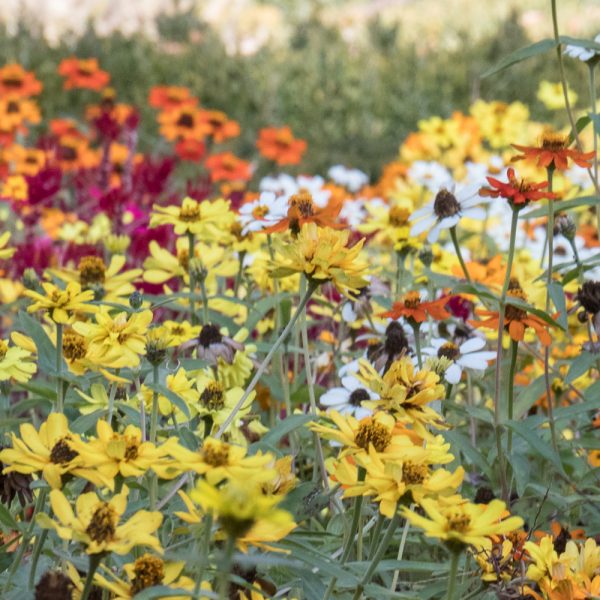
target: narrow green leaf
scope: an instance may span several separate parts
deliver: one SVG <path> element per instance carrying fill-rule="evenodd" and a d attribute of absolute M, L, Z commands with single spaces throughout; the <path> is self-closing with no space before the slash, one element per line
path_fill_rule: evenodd
<path fill-rule="evenodd" d="M 266 434 L 260 441 L 269 444 L 276 445 L 281 438 L 298 428 L 315 419 L 312 415 L 305 415 L 292 415 L 281 421 Z"/>
<path fill-rule="evenodd" d="M 0 504 L 0 522 L 10 529 L 13 530 L 19 530 L 19 526 L 18 524 L 10 512 L 4 505 Z"/>
<path fill-rule="evenodd" d="M 526 421 L 506 421 L 505 425 L 518 435 L 524 439 L 539 456 L 552 463 L 560 473 L 565 473 L 559 457 L 550 444 L 537 435 L 536 428 Z"/>
<path fill-rule="evenodd" d="M 567 320 L 567 312 L 565 296 L 563 287 L 558 282 L 552 282 L 549 287 L 549 293 L 556 309 L 559 312 L 558 321 L 562 328 L 566 330 L 568 325 Z"/>
<path fill-rule="evenodd" d="M 555 214 L 577 208 L 587 206 L 594 206 L 600 203 L 600 196 L 593 195 L 591 196 L 584 196 L 570 200 L 555 202 L 554 205 L 554 210 Z M 547 204 L 533 211 L 530 211 L 520 215 L 519 219 L 528 219 L 539 218 L 547 216 L 549 212 Z"/>
<path fill-rule="evenodd" d="M 191 415 L 188 407 L 184 399 L 170 390 L 164 385 L 161 384 L 155 385 L 147 381 L 146 380 L 145 384 L 148 388 L 159 393 L 159 394 L 164 396 L 173 404 L 183 412 L 189 420 Z"/>
<path fill-rule="evenodd" d="M 550 50 L 556 48 L 556 41 L 553 39 L 545 39 L 522 48 L 515 51 L 501 60 L 498 64 L 484 72 L 481 77 L 486 78 L 499 72 L 513 65 L 538 55 L 544 54 Z"/>
<path fill-rule="evenodd" d="M 596 356 L 588 352 L 583 352 L 573 360 L 571 364 L 565 380 L 565 384 L 570 384 L 576 379 L 586 373 L 595 362 L 597 358 Z"/>

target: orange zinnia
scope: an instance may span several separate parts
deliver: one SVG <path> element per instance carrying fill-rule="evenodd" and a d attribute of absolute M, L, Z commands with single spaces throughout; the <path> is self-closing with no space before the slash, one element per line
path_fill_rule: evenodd
<path fill-rule="evenodd" d="M 594 156 L 594 151 L 585 153 L 573 148 L 568 148 L 570 142 L 569 137 L 551 132 L 546 132 L 542 136 L 539 146 L 525 146 L 513 144 L 513 147 L 524 154 L 513 157 L 511 161 L 516 161 L 524 159 L 536 161 L 538 166 L 544 168 L 555 168 L 559 170 L 567 170 L 569 158 L 576 164 L 581 167 L 587 168 L 591 167 Z"/>
<path fill-rule="evenodd" d="M 382 314 L 382 316 L 397 319 L 401 316 L 417 323 L 422 323 L 427 319 L 428 315 L 437 320 L 443 320 L 451 316 L 449 312 L 444 308 L 452 296 L 443 296 L 436 300 L 425 302 L 422 301 L 420 292 L 416 291 L 408 291 L 399 301 L 395 302 L 390 311 Z"/>
<path fill-rule="evenodd" d="M 87 168 L 92 168 L 96 166 L 100 163 L 100 158 L 97 152 L 89 147 L 89 143 L 86 139 L 79 137 L 64 136 L 60 140 L 59 144 L 56 150 L 56 158 L 61 169 L 65 171 L 70 171 Z"/>
<path fill-rule="evenodd" d="M 281 128 L 265 128 L 260 131 L 257 146 L 262 156 L 274 161 L 279 165 L 294 165 L 299 163 L 307 147 L 306 141 L 294 138 L 292 131 L 290 127 L 285 126 Z"/>
<path fill-rule="evenodd" d="M 208 134 L 212 136 L 214 141 L 218 143 L 222 142 L 230 138 L 237 137 L 240 133 L 240 126 L 236 121 L 229 119 L 225 113 L 217 110 L 202 110 L 199 114 L 200 121 L 205 124 Z"/>
<path fill-rule="evenodd" d="M 58 68 L 58 73 L 65 78 L 64 89 L 73 89 L 78 88 L 99 91 L 109 83 L 110 79 L 109 73 L 101 69 L 96 58 L 84 59 L 80 59 L 74 57 L 67 59 L 63 59 Z"/>
<path fill-rule="evenodd" d="M 42 83 L 38 81 L 33 73 L 25 70 L 21 65 L 14 63 L 6 65 L 0 69 L 0 95 L 10 94 L 22 97 L 26 97 L 39 94 L 42 89 Z"/>
<path fill-rule="evenodd" d="M 160 125 L 160 133 L 168 140 L 172 141 L 176 140 L 189 139 L 202 140 L 209 132 L 209 128 L 205 122 L 201 120 L 200 116 L 201 110 L 192 105 L 184 105 L 179 107 L 161 112 L 157 118 Z"/>
<path fill-rule="evenodd" d="M 8 96 L 10 97 L 0 98 L 0 120 L 3 129 L 15 131 L 18 130 L 26 134 L 25 123 L 36 124 L 40 122 L 41 118 L 39 109 L 35 101 L 29 99 L 16 96 Z"/>
<path fill-rule="evenodd" d="M 194 162 L 200 162 L 206 153 L 206 147 L 203 141 L 192 139 L 183 139 L 176 143 L 175 150 L 177 156 L 183 160 Z"/>
<path fill-rule="evenodd" d="M 230 152 L 225 152 L 210 156 L 205 162 L 206 167 L 210 172 L 212 182 L 219 181 L 247 181 L 251 179 L 252 175 L 252 171 L 250 163 L 239 158 Z"/>
<path fill-rule="evenodd" d="M 551 199 L 556 199 L 557 195 L 544 190 L 547 186 L 549 182 L 532 183 L 517 179 L 514 168 L 509 168 L 507 171 L 508 182 L 503 182 L 491 177 L 485 177 L 492 188 L 480 188 L 479 195 L 485 197 L 502 197 L 509 201 L 513 206 L 520 207 L 527 205 L 531 201 L 537 201 L 544 198 Z"/>
<path fill-rule="evenodd" d="M 188 88 L 180 86 L 155 86 L 150 91 L 148 101 L 150 106 L 163 110 L 170 110 L 184 106 L 195 106 L 199 100 L 192 96 Z"/>
<path fill-rule="evenodd" d="M 263 229 L 263 233 L 271 233 L 284 231 L 288 229 L 295 235 L 299 233 L 303 225 L 307 223 L 313 222 L 322 227 L 327 227 L 339 229 L 345 226 L 336 221 L 342 207 L 342 203 L 339 198 L 332 198 L 324 208 L 318 208 L 313 202 L 312 196 L 308 191 L 301 190 L 296 194 L 292 195 L 288 201 L 289 205 L 287 216 L 275 224 L 267 228 Z"/>
<path fill-rule="evenodd" d="M 514 341 L 523 341 L 526 328 L 532 328 L 536 333 L 541 343 L 545 346 L 551 345 L 551 337 L 547 330 L 551 325 L 542 319 L 532 314 L 528 314 L 526 310 L 522 308 L 508 303 L 505 310 L 504 327 Z M 477 328 L 484 327 L 498 331 L 500 319 L 499 311 L 492 311 L 479 309 L 475 311 L 477 315 L 484 317 L 481 321 L 470 320 L 468 323 Z M 518 283 L 512 279 L 506 295 L 527 302 L 527 296 Z"/>

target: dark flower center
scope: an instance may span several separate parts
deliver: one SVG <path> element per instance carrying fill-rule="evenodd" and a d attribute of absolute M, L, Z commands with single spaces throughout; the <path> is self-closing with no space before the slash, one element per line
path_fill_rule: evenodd
<path fill-rule="evenodd" d="M 312 216 L 314 213 L 314 208 L 312 196 L 309 192 L 305 191 L 300 191 L 298 194 L 292 195 L 289 202 L 290 206 L 297 208 L 301 215 L 306 218 Z"/>
<path fill-rule="evenodd" d="M 586 312 L 592 315 L 594 315 L 600 312 L 600 282 L 594 281 L 586 281 L 577 293 L 577 299 Z"/>
<path fill-rule="evenodd" d="M 460 351 L 457 345 L 451 342 L 447 342 L 441 346 L 438 350 L 437 354 L 438 358 L 444 357 L 449 359 L 453 361 L 460 356 Z"/>
<path fill-rule="evenodd" d="M 408 341 L 405 335 L 404 331 L 399 323 L 392 321 L 386 330 L 386 336 L 384 344 L 384 349 L 387 354 L 391 356 L 397 355 L 408 350 L 409 346 Z"/>
<path fill-rule="evenodd" d="M 414 485 L 423 483 L 429 474 L 429 470 L 426 464 L 415 464 L 408 461 L 403 464 L 402 469 L 402 480 L 409 485 Z"/>
<path fill-rule="evenodd" d="M 210 382 L 206 387 L 200 396 L 200 402 L 210 411 L 218 411 L 224 407 L 224 395 L 222 386 L 217 382 Z"/>
<path fill-rule="evenodd" d="M 106 267 L 102 259 L 96 256 L 84 256 L 79 263 L 78 268 L 81 286 L 86 287 L 92 284 L 104 283 L 105 277 Z"/>
<path fill-rule="evenodd" d="M 349 403 L 353 406 L 360 406 L 362 402 L 370 399 L 368 392 L 363 388 L 358 388 L 351 393 L 349 397 Z"/>
<path fill-rule="evenodd" d="M 357 446 L 367 451 L 371 443 L 377 452 L 383 452 L 387 447 L 391 441 L 391 434 L 385 426 L 377 422 L 370 419 L 368 419 L 360 423 L 358 430 L 355 435 L 355 442 Z"/>
<path fill-rule="evenodd" d="M 435 198 L 433 208 L 435 214 L 439 220 L 456 215 L 460 210 L 460 205 L 454 195 L 443 187 L 438 193 Z"/>
<path fill-rule="evenodd" d="M 74 331 L 66 331 L 63 338 L 63 343 L 62 345 L 64 357 L 69 361 L 81 359 L 86 356 L 87 346 L 86 341 L 84 337 Z"/>
<path fill-rule="evenodd" d="M 137 559 L 134 564 L 134 576 L 131 585 L 131 594 L 134 595 L 145 589 L 155 586 L 160 585 L 163 581 L 165 575 L 164 570 L 164 562 L 158 557 L 149 554 L 145 554 Z"/>
<path fill-rule="evenodd" d="M 53 447 L 50 454 L 50 459 L 53 464 L 66 464 L 70 462 L 78 456 L 78 453 L 71 448 L 68 443 L 69 437 L 61 438 Z"/>
<path fill-rule="evenodd" d="M 111 541 L 114 537 L 116 531 L 117 515 L 114 509 L 107 502 L 102 502 L 96 509 L 86 530 L 86 532 L 93 541 L 100 543 Z"/>
<path fill-rule="evenodd" d="M 176 123 L 176 125 L 182 127 L 191 129 L 194 125 L 194 121 L 193 116 L 187 113 L 183 113 L 179 118 Z"/>
<path fill-rule="evenodd" d="M 220 467 L 228 464 L 229 452 L 229 446 L 227 445 L 220 446 L 208 444 L 202 449 L 202 455 L 204 462 L 213 467 Z"/>
<path fill-rule="evenodd" d="M 218 327 L 212 324 L 208 324 L 203 326 L 198 338 L 199 343 L 205 348 L 207 348 L 212 344 L 217 344 L 222 342 L 223 337 Z"/>

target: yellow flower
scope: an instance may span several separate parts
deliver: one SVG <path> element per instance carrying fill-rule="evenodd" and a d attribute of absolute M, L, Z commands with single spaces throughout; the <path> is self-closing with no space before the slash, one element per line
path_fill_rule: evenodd
<path fill-rule="evenodd" d="M 560 564 L 557 552 L 555 551 L 553 537 L 549 535 L 542 538 L 539 542 L 528 541 L 524 545 L 524 549 L 529 555 L 533 562 L 529 566 L 527 570 L 527 577 L 536 582 L 546 578 L 552 579 L 554 575 L 556 567 Z"/>
<path fill-rule="evenodd" d="M 9 175 L 2 184 L 2 188 L 0 190 L 0 197 L 6 199 L 10 199 L 14 201 L 24 201 L 28 199 L 29 195 L 29 190 L 27 181 L 23 175 Z"/>
<path fill-rule="evenodd" d="M 50 501 L 53 512 L 59 521 L 52 520 L 48 515 L 42 513 L 36 518 L 42 528 L 54 529 L 61 539 L 75 541 L 84 545 L 87 554 L 114 552 L 121 555 L 127 554 L 133 547 L 141 545 L 150 547 L 158 552 L 162 552 L 159 540 L 154 534 L 162 522 L 162 513 L 140 510 L 125 522 L 120 524 L 121 519 L 127 508 L 128 487 L 124 486 L 122 492 L 114 496 L 108 501 L 103 500 L 94 492 L 82 494 L 77 497 L 74 512 L 70 502 L 60 490 L 51 490 Z"/>
<path fill-rule="evenodd" d="M 554 83 L 544 80 L 540 82 L 537 93 L 537 99 L 541 101 L 548 110 L 563 110 L 565 107 L 565 103 L 563 89 L 561 82 Z M 567 88 L 569 100 L 572 107 L 576 105 L 578 99 L 578 95 L 571 88 Z"/>
<path fill-rule="evenodd" d="M 145 334 L 153 316 L 151 311 L 147 310 L 128 315 L 124 312 L 120 313 L 113 318 L 109 314 L 108 308 L 104 307 L 96 314 L 96 323 L 88 323 L 76 322 L 73 327 L 76 332 L 84 336 L 88 343 L 88 358 L 97 365 L 114 368 L 134 368 L 140 365 L 140 355 L 146 354 L 146 341 Z"/>
<path fill-rule="evenodd" d="M 6 247 L 9 241 L 12 233 L 8 231 L 3 233 L 0 237 L 0 259 L 7 259 L 12 257 L 16 251 L 16 248 L 10 248 Z"/>
<path fill-rule="evenodd" d="M 165 382 L 166 388 L 181 398 L 188 407 L 192 418 L 196 415 L 196 410 L 195 405 L 198 400 L 198 392 L 194 385 L 194 381 L 187 378 L 187 374 L 184 368 L 180 368 L 176 373 L 167 375 Z M 166 396 L 159 394 L 158 399 L 160 413 L 165 416 L 175 413 L 176 418 L 179 420 L 189 418 Z M 154 392 L 144 384 L 140 390 L 147 410 L 151 410 Z"/>
<path fill-rule="evenodd" d="M 229 230 L 235 219 L 235 215 L 230 209 L 229 201 L 219 199 L 212 201 L 204 201 L 200 203 L 187 196 L 183 201 L 181 207 L 173 206 L 162 207 L 154 204 L 149 227 L 155 227 L 161 225 L 173 225 L 175 235 L 193 234 L 198 235 L 203 242 L 223 242 L 224 231 Z"/>
<path fill-rule="evenodd" d="M 24 383 L 28 381 L 37 370 L 36 363 L 31 361 L 32 356 L 31 352 L 19 346 L 9 346 L 8 340 L 0 340 L 0 381 L 4 381 L 13 379 L 20 383 Z"/>
<path fill-rule="evenodd" d="M 351 293 L 355 294 L 369 282 L 364 278 L 368 271 L 368 262 L 359 256 L 364 243 L 364 238 L 352 247 L 348 247 L 349 231 L 340 231 L 329 228 L 320 228 L 314 223 L 305 223 L 297 238 L 293 240 L 283 236 L 276 237 L 274 244 L 277 254 L 271 266 L 271 276 L 276 277 L 286 277 L 295 273 L 303 273 L 309 281 L 315 284 L 321 284 L 331 281 L 340 293 L 352 299 Z"/>
<path fill-rule="evenodd" d="M 98 311 L 98 307 L 86 303 L 94 300 L 94 292 L 91 290 L 82 291 L 81 286 L 75 282 L 70 282 L 64 290 L 49 282 L 43 282 L 42 285 L 45 295 L 29 289 L 24 291 L 24 295 L 34 300 L 34 303 L 28 307 L 28 312 L 34 312 L 38 310 L 42 310 L 48 313 L 51 319 L 60 324 L 72 323 L 77 312 L 84 313 L 94 313 Z"/>
<path fill-rule="evenodd" d="M 421 506 L 427 516 L 423 516 L 403 507 L 402 511 L 403 515 L 411 524 L 424 530 L 425 536 L 437 538 L 445 542 L 451 547 L 460 547 L 466 545 L 489 549 L 491 545 L 490 536 L 505 534 L 522 527 L 524 521 L 519 517 L 514 516 L 503 519 L 506 509 L 505 503 L 499 500 L 493 500 L 488 504 L 475 504 L 459 497 L 443 498 L 436 500 L 424 498 L 421 502 Z"/>
<path fill-rule="evenodd" d="M 169 345 L 171 347 L 175 347 L 192 340 L 198 336 L 202 327 L 193 325 L 188 321 L 177 321 L 165 320 L 160 327 L 165 330 L 165 336 L 170 340 Z"/>
<path fill-rule="evenodd" d="M 21 424 L 19 430 L 21 439 L 11 432 L 12 448 L 6 448 L 0 452 L 0 460 L 5 466 L 4 473 L 16 472 L 26 474 L 39 473 L 53 489 L 62 487 L 62 475 L 71 474 L 86 479 L 99 486 L 112 486 L 114 481 L 96 470 L 91 468 L 71 445 L 71 441 L 79 441 L 78 436 L 69 430 L 66 417 L 61 413 L 52 413 L 38 431 L 29 423 Z"/>

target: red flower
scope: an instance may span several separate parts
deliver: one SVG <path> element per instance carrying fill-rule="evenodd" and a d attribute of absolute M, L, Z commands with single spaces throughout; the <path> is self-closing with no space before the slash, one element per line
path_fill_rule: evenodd
<path fill-rule="evenodd" d="M 175 149 L 177 156 L 183 160 L 194 162 L 200 162 L 206 153 L 206 148 L 204 142 L 200 140 L 190 139 L 182 139 L 176 144 Z"/>
<path fill-rule="evenodd" d="M 195 106 L 198 102 L 196 98 L 192 96 L 188 88 L 177 86 L 155 86 L 150 91 L 148 101 L 150 106 L 163 110 L 169 110 L 186 106 Z"/>
<path fill-rule="evenodd" d="M 480 196 L 495 197 L 503 197 L 516 206 L 521 206 L 525 205 L 531 201 L 536 201 L 543 198 L 556 199 L 557 195 L 543 190 L 549 185 L 547 181 L 539 183 L 529 183 L 522 179 L 518 181 L 513 168 L 509 168 L 507 172 L 508 182 L 503 182 L 491 177 L 486 177 L 493 189 L 487 188 L 482 188 L 479 192 Z"/>
<path fill-rule="evenodd" d="M 66 78 L 64 84 L 65 89 L 83 88 L 98 91 L 105 87 L 110 82 L 110 74 L 100 68 L 97 59 L 93 58 L 89 59 L 80 59 L 73 57 L 61 62 L 58 69 L 58 73 Z"/>
<path fill-rule="evenodd" d="M 585 168 L 591 167 L 594 156 L 594 152 L 585 153 L 573 148 L 568 148 L 570 138 L 550 132 L 546 132 L 543 136 L 539 146 L 525 146 L 513 144 L 513 147 L 524 153 L 512 158 L 512 162 L 524 159 L 533 161 L 537 161 L 538 166 L 544 168 L 555 168 L 559 170 L 566 170 L 568 167 L 568 160 L 569 158 L 579 166 Z"/>
<path fill-rule="evenodd" d="M 288 126 L 280 128 L 265 128 L 260 131 L 257 146 L 261 154 L 265 157 L 276 162 L 279 165 L 294 165 L 299 163 L 307 147 L 306 141 L 294 138 L 292 131 Z"/>
<path fill-rule="evenodd" d="M 425 321 L 428 315 L 437 320 L 444 320 L 452 315 L 445 308 L 446 304 L 451 300 L 452 296 L 443 296 L 439 299 L 427 302 L 422 302 L 420 293 L 417 291 L 410 291 L 399 301 L 395 302 L 390 311 L 382 314 L 382 316 L 397 319 L 402 316 L 407 319 L 411 319 L 417 323 L 421 323 Z"/>
<path fill-rule="evenodd" d="M 210 172 L 212 181 L 246 181 L 250 180 L 252 176 L 252 172 L 250 163 L 239 158 L 230 152 L 225 152 L 210 156 L 205 162 L 206 167 Z"/>
<path fill-rule="evenodd" d="M 9 94 L 23 97 L 27 97 L 39 94 L 42 89 L 42 84 L 38 81 L 33 73 L 25 70 L 21 65 L 14 63 L 4 65 L 0 70 L 0 95 L 5 95 Z"/>

